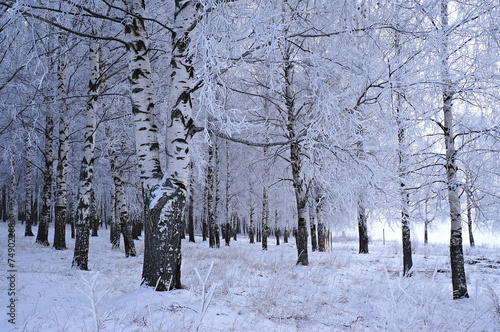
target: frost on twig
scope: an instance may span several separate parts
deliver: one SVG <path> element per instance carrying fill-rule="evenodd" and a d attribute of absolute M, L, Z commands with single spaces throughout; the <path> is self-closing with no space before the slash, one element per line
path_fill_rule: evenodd
<path fill-rule="evenodd" d="M 202 287 L 202 299 L 201 308 L 199 312 L 199 319 L 197 329 L 198 330 L 201 325 L 201 323 L 213 297 L 215 290 L 219 285 L 218 283 L 211 285 L 210 289 L 206 292 L 206 285 L 214 264 L 212 261 L 210 267 L 204 280 L 202 278 L 197 268 L 194 268 L 199 280 Z"/>
<path fill-rule="evenodd" d="M 83 307 L 87 310 L 92 314 L 93 319 L 95 323 L 95 331 L 99 331 L 101 323 L 98 316 L 98 309 L 97 307 L 102 298 L 108 293 L 106 292 L 100 296 L 96 296 L 96 286 L 97 278 L 100 272 L 97 272 L 88 280 L 82 277 L 83 285 L 86 287 L 83 289 L 77 288 L 79 292 L 83 294 L 90 302 L 90 307 Z"/>

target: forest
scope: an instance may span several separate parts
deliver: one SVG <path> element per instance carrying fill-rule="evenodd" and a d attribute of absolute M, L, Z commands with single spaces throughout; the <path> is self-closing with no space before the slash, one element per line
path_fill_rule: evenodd
<path fill-rule="evenodd" d="M 398 247 L 389 268 L 407 288 L 424 268 L 417 237 L 427 248 L 430 230 L 446 223 L 447 259 L 442 267 L 434 266 L 434 275 L 446 270 L 448 298 L 458 300 L 478 297 L 477 289 L 471 292 L 467 267 L 487 260 L 494 270 L 500 265 L 499 251 L 475 252 L 474 231 L 498 235 L 500 188 L 500 89 L 500 7 L 497 0 L 172 0 L 0 0 L 0 212 L 2 232 L 17 237 L 17 250 L 1 249 L 7 263 L 11 253 L 32 252 L 62 259 L 69 274 L 91 273 L 102 258 L 121 271 L 134 262 L 132 287 L 156 291 L 180 292 L 188 286 L 184 278 L 202 284 L 203 307 L 187 330 L 203 329 L 202 318 L 218 286 L 205 290 L 212 266 L 203 280 L 195 265 L 223 255 L 244 257 L 249 249 L 259 264 L 279 263 L 286 247 L 296 253 L 284 260 L 307 277 L 335 256 L 340 242 L 349 240 L 358 258 L 373 264 L 375 253 L 386 252 L 372 237 L 371 227 L 376 224 L 399 231 Z M 500 328 L 500 289 L 490 287 L 491 309 L 498 325 L 469 328 L 486 330 Z M 396 320 L 376 329 L 403 328 Z M 94 309 L 95 325 L 89 330 L 104 328 Z M 416 226 L 424 228 L 424 234 L 416 234 Z M 433 250 L 425 249 L 425 263 Z M 163 330 L 153 324 L 147 330 Z M 87 279 L 90 286 L 98 279 Z"/>

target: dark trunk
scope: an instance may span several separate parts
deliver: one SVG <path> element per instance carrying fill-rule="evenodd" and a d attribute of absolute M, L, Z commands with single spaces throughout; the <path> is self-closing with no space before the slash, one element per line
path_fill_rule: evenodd
<path fill-rule="evenodd" d="M 408 221 L 409 217 L 407 213 L 402 212 L 402 235 L 403 257 L 403 276 L 411 276 L 412 260 L 412 254 L 410 234 L 410 228 L 408 224 L 410 222 Z"/>
<path fill-rule="evenodd" d="M 55 211 L 56 218 L 54 232 L 54 242 L 53 247 L 57 250 L 63 250 L 67 249 L 65 241 L 66 231 L 65 233 L 66 227 L 66 207 L 56 206 Z"/>
<path fill-rule="evenodd" d="M 42 206 L 40 219 L 37 233 L 36 242 L 45 246 L 49 246 L 48 235 L 48 230 L 50 219 L 51 198 L 52 182 L 52 151 L 53 147 L 52 147 L 54 123 L 51 115 L 46 115 L 45 141 L 44 168 L 43 175 L 44 181 L 42 195 Z"/>
<path fill-rule="evenodd" d="M 207 171 L 207 204 L 208 222 L 209 248 L 216 248 L 216 225 L 215 221 L 214 200 L 214 186 L 213 171 L 214 173 L 213 160 L 214 150 L 212 145 L 209 143 L 208 152 L 209 158 L 208 162 Z"/>
<path fill-rule="evenodd" d="M 314 213 L 314 208 L 313 204 L 310 204 L 309 207 L 309 217 L 310 227 L 311 239 L 312 251 L 317 251 L 317 246 L 316 227 Z"/>
<path fill-rule="evenodd" d="M 187 218 L 189 241 L 190 242 L 195 242 L 194 231 L 194 163 L 192 160 L 190 163 L 190 173 L 189 194 Z"/>
<path fill-rule="evenodd" d="M 470 201 L 470 197 L 468 195 L 467 198 L 467 222 L 468 226 L 469 238 L 470 247 L 475 247 L 475 243 L 474 240 L 472 226 L 473 228 L 472 211 L 472 205 Z"/>
<path fill-rule="evenodd" d="M 261 229 L 262 231 L 262 248 L 263 250 L 267 250 L 268 229 L 269 209 L 268 203 L 268 199 L 266 187 L 264 187 L 263 190 L 263 197 L 262 202 L 263 200 L 262 219 L 261 217 L 262 223 Z"/>
<path fill-rule="evenodd" d="M 5 223 L 8 219 L 7 200 L 7 191 L 5 185 L 2 189 L 2 207 L 1 212 L 2 210 L 1 216 L 2 214 L 2 219 Z"/>
<path fill-rule="evenodd" d="M 318 251 L 321 252 L 325 252 L 325 229 L 323 221 L 323 213 L 321 205 L 321 201 L 317 198 L 316 205 L 316 213 L 318 221 Z"/>
<path fill-rule="evenodd" d="M 369 253 L 368 247 L 369 241 L 367 227 L 367 220 L 365 212 L 365 209 L 362 202 L 358 202 L 358 221 L 359 243 L 359 253 L 362 254 Z"/>
<path fill-rule="evenodd" d="M 426 220 L 424 224 L 424 244 L 427 244 L 428 242 L 428 226 L 429 222 Z"/>
<path fill-rule="evenodd" d="M 254 238 L 254 228 L 253 215 L 253 211 L 254 211 L 251 201 L 250 203 L 250 207 L 249 224 L 248 234 L 249 236 L 249 241 L 251 244 L 255 243 Z"/>

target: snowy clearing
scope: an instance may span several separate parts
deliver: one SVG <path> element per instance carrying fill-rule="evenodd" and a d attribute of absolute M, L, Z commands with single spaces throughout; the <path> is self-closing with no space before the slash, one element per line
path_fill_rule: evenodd
<path fill-rule="evenodd" d="M 100 230 L 99 237 L 91 237 L 89 261 L 90 271 L 70 269 L 74 246 L 74 238 L 67 241 L 69 251 L 59 251 L 35 244 L 35 239 L 23 237 L 23 225 L 16 226 L 16 326 L 8 322 L 7 310 L 9 281 L 5 276 L 1 280 L 3 314 L 0 320 L 0 331 L 286 331 L 400 331 L 500 331 L 500 248 L 464 247 L 470 299 L 452 300 L 452 293 L 448 247 L 443 245 L 418 245 L 414 257 L 414 275 L 410 278 L 401 278 L 402 255 L 399 242 L 371 243 L 369 255 L 358 255 L 356 242 L 335 242 L 331 251 L 324 253 L 310 253 L 310 265 L 306 267 L 295 265 L 297 255 L 293 237 L 290 244 L 274 245 L 274 238 L 269 238 L 269 250 L 263 253 L 259 243 L 250 245 L 247 238 L 241 236 L 228 247 L 209 249 L 208 244 L 197 237 L 196 244 L 183 241 L 182 281 L 186 289 L 167 292 L 156 292 L 149 288 L 140 287 L 143 252 L 143 241 L 136 241 L 138 257 L 125 258 L 122 251 L 111 251 L 108 230 Z M 0 225 L 0 254 L 2 270 L 7 277 L 7 222 Z M 202 286 L 207 279 L 204 292 Z"/>

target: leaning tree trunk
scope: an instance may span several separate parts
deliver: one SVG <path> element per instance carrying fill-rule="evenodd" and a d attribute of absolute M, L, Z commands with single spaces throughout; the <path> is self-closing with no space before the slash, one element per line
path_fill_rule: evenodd
<path fill-rule="evenodd" d="M 66 227 L 67 183 L 68 160 L 69 146 L 69 135 L 68 126 L 66 122 L 67 113 L 66 100 L 67 95 L 66 78 L 66 60 L 64 54 L 58 54 L 57 73 L 57 92 L 60 99 L 59 106 L 59 139 L 58 160 L 56 176 L 55 202 L 55 217 L 54 236 L 53 247 L 57 250 L 62 250 L 66 249 L 65 234 Z M 60 37 L 60 48 L 64 44 L 65 40 L 63 37 Z"/>
<path fill-rule="evenodd" d="M 90 223 L 91 218 L 90 212 L 94 160 L 95 137 L 96 123 L 96 113 L 99 84 L 99 77 L 100 73 L 99 66 L 99 56 L 100 48 L 97 42 L 91 40 L 89 50 L 90 77 L 89 82 L 89 99 L 87 102 L 83 149 L 83 156 L 81 164 L 78 191 L 78 201 L 75 226 L 76 236 L 74 253 L 72 266 L 82 270 L 88 270 L 89 235 Z"/>
<path fill-rule="evenodd" d="M 37 233 L 36 242 L 45 246 L 49 246 L 48 235 L 48 230 L 50 218 L 51 197 L 52 179 L 52 167 L 53 159 L 52 155 L 53 145 L 53 135 L 54 125 L 51 110 L 49 110 L 46 116 L 45 139 L 44 164 L 43 177 L 44 181 L 42 195 L 42 205 L 40 219 L 38 223 L 38 231 Z"/>
<path fill-rule="evenodd" d="M 31 178 L 32 174 L 31 151 L 31 147 L 32 146 L 28 145 L 26 155 L 27 153 L 26 170 L 26 200 L 27 200 L 25 213 L 26 213 L 25 236 L 34 236 L 32 229 L 32 204 L 33 200 L 32 189 L 32 185 Z"/>
<path fill-rule="evenodd" d="M 462 240 L 462 223 L 460 209 L 459 191 L 460 189 L 456 174 L 458 169 L 456 161 L 456 152 L 454 142 L 453 117 L 452 111 L 453 93 L 450 79 L 448 58 L 449 58 L 447 33 L 448 29 L 448 0 L 441 0 L 442 29 L 443 35 L 441 60 L 442 62 L 443 96 L 443 102 L 444 124 L 442 127 L 444 133 L 445 147 L 446 151 L 445 164 L 447 178 L 448 196 L 451 224 L 450 249 L 450 257 L 452 277 L 453 293 L 453 299 L 467 298 L 468 296 L 464 264 Z"/>

